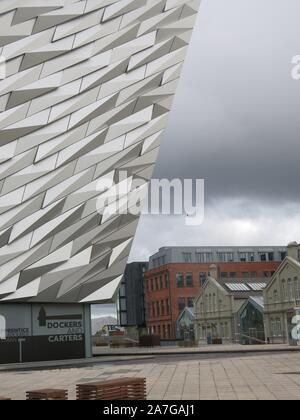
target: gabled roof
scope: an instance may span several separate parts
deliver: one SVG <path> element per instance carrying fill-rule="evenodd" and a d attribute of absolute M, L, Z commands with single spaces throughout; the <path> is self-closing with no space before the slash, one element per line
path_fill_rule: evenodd
<path fill-rule="evenodd" d="M 178 318 L 178 322 L 180 320 L 185 313 L 187 313 L 188 316 L 192 319 L 196 318 L 195 317 L 194 308 L 185 307 L 183 311 L 180 314 Z"/>
<path fill-rule="evenodd" d="M 198 296 L 195 300 L 196 303 L 201 296 L 202 296 L 209 282 L 213 282 L 216 287 L 224 293 L 232 296 L 236 299 L 247 299 L 251 296 L 253 297 L 262 295 L 263 290 L 266 288 L 271 279 L 267 277 L 252 279 L 251 278 L 247 279 L 228 278 L 224 278 L 217 280 L 209 276 L 202 290 Z"/>
<path fill-rule="evenodd" d="M 234 296 L 235 299 L 247 299 L 251 296 L 256 296 L 261 295 L 263 291 L 267 286 L 271 278 L 263 277 L 264 278 L 248 279 L 222 279 L 219 281 L 223 288 L 229 293 Z"/>
<path fill-rule="evenodd" d="M 264 295 L 260 294 L 255 296 L 250 296 L 244 303 L 239 310 L 238 313 L 239 316 L 243 313 L 248 304 L 251 303 L 259 312 L 263 313 L 264 309 L 264 301 L 263 296 Z"/>
<path fill-rule="evenodd" d="M 275 272 L 271 278 L 271 279 L 266 288 L 265 291 L 269 290 L 270 288 L 273 284 L 276 279 L 277 276 L 285 267 L 290 265 L 294 267 L 299 270 L 300 270 L 300 262 L 289 256 L 287 256 L 280 265 Z"/>

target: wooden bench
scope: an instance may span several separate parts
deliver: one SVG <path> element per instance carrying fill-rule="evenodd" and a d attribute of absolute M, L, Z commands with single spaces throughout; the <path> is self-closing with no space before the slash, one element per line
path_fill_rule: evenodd
<path fill-rule="evenodd" d="M 76 386 L 76 390 L 77 400 L 147 400 L 146 385 L 146 378 L 120 378 L 122 379 L 117 379 L 93 383 L 79 384 Z"/>
<path fill-rule="evenodd" d="M 29 400 L 68 400 L 68 392 L 67 390 L 55 389 L 41 389 L 39 390 L 35 390 L 26 392 L 26 399 Z"/>

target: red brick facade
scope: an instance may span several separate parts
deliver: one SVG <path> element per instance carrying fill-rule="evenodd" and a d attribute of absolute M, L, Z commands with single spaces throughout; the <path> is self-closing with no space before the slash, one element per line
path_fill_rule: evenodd
<path fill-rule="evenodd" d="M 184 307 L 191 306 L 194 298 L 199 294 L 201 287 L 201 281 L 204 281 L 209 272 L 209 268 L 210 264 L 202 264 L 184 263 L 177 264 L 173 263 L 158 268 L 152 269 L 145 273 L 146 316 L 149 332 L 158 334 L 164 339 L 170 338 L 172 339 L 176 338 L 176 323 L 179 316 Z M 230 263 L 217 263 L 221 277 L 242 279 L 249 278 L 250 283 L 252 278 L 261 278 L 271 276 L 279 266 L 281 262 L 234 262 Z"/>

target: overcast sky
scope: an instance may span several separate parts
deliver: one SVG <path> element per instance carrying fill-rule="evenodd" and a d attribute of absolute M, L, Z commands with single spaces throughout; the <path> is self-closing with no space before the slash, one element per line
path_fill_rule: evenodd
<path fill-rule="evenodd" d="M 132 251 L 131 260 L 146 259 L 162 245 L 227 245 L 284 244 L 292 240 L 300 240 L 300 164 L 300 82 L 291 78 L 292 57 L 300 54 L 300 0 L 202 0 L 201 8 L 164 141 L 155 173 L 155 178 L 204 178 L 206 182 L 206 213 L 204 225 L 195 228 L 186 226 L 184 218 L 148 216 L 142 217 Z"/>
<path fill-rule="evenodd" d="M 204 178 L 206 182 L 206 197 L 205 222 L 200 227 L 189 227 L 185 225 L 185 219 L 180 217 L 142 216 L 129 260 L 146 260 L 163 245 L 284 245 L 293 240 L 300 241 L 300 164 L 300 82 L 291 78 L 292 57 L 300 54 L 300 0 L 202 0 L 201 8 L 164 141 L 154 176 L 158 178 Z"/>

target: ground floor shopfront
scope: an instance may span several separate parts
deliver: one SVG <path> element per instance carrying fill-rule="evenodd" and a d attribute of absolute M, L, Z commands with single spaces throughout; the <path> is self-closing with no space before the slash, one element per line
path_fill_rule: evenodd
<path fill-rule="evenodd" d="M 0 363 L 17 363 L 39 361 L 74 359 L 78 358 L 91 357 L 92 353 L 91 338 L 91 317 L 89 305 L 75 304 L 4 304 L 0 303 Z"/>

